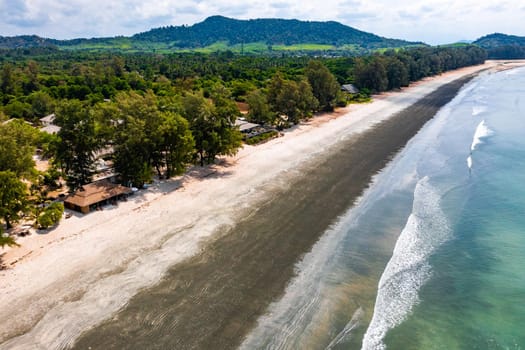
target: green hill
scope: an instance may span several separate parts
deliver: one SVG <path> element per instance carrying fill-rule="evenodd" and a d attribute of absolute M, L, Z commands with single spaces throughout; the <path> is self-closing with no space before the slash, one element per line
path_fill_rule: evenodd
<path fill-rule="evenodd" d="M 478 39 L 473 43 L 486 49 L 490 49 L 502 46 L 525 46 L 525 37 L 523 37 L 498 33 L 488 35 L 484 36 Z"/>
<path fill-rule="evenodd" d="M 189 26 L 171 26 L 158 28 L 128 37 L 99 38 L 85 39 L 61 40 L 48 39 L 35 36 L 0 37 L 0 48 L 20 48 L 50 46 L 56 46 L 62 49 L 99 50 L 113 50 L 137 52 L 150 52 L 199 51 L 208 52 L 228 49 L 234 51 L 254 52 L 283 51 L 312 51 L 345 50 L 360 53 L 377 49 L 394 48 L 418 45 L 426 45 L 420 42 L 410 42 L 402 40 L 385 38 L 350 27 L 334 21 L 324 22 L 277 19 L 263 19 L 239 20 L 218 16 L 212 16 L 202 22 Z"/>
<path fill-rule="evenodd" d="M 525 37 L 523 37 L 498 33 L 494 33 L 480 38 L 473 43 L 487 50 L 488 57 L 492 59 L 518 59 L 525 58 Z"/>
<path fill-rule="evenodd" d="M 309 43 L 329 45 L 337 47 L 348 45 L 355 45 L 369 49 L 407 46 L 411 45 L 422 44 L 400 40 L 384 38 L 373 34 L 361 31 L 337 22 L 323 22 L 275 19 L 263 19 L 239 20 L 218 16 L 208 18 L 202 22 L 189 26 L 172 26 L 154 29 L 133 36 L 133 39 L 160 42 L 169 42 L 181 47 L 189 48 L 204 47 L 211 45 L 217 42 L 226 42 L 230 45 L 259 42 L 269 45 L 292 45 Z"/>

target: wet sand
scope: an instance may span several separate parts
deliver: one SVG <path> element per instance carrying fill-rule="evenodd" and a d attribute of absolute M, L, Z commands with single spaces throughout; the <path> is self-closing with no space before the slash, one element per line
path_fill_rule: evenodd
<path fill-rule="evenodd" d="M 112 318 L 81 336 L 74 347 L 80 349 L 133 349 L 137 348 L 160 349 L 168 348 L 185 349 L 231 349 L 238 346 L 270 304 L 282 295 L 287 284 L 294 275 L 294 266 L 336 219 L 350 207 L 368 185 L 373 175 L 382 169 L 387 163 L 440 108 L 454 97 L 457 92 L 472 76 L 466 76 L 439 88 L 414 104 L 365 132 L 343 141 L 331 150 L 329 155 L 308 164 L 300 171 L 302 175 L 291 178 L 286 185 L 278 190 L 233 227 L 226 229 L 199 254 L 173 267 L 158 285 L 144 290 L 132 298 L 127 306 Z"/>

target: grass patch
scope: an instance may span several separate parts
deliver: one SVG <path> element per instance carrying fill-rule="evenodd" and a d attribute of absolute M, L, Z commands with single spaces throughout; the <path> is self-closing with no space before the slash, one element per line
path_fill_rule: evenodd
<path fill-rule="evenodd" d="M 333 50 L 337 48 L 333 45 L 321 44 L 305 43 L 305 44 L 283 45 L 272 45 L 272 50 L 275 51 L 316 51 Z"/>
<path fill-rule="evenodd" d="M 274 130 L 269 131 L 247 139 L 245 141 L 246 144 L 250 145 L 254 145 L 262 143 L 274 138 L 278 136 L 279 135 L 278 131 Z"/>

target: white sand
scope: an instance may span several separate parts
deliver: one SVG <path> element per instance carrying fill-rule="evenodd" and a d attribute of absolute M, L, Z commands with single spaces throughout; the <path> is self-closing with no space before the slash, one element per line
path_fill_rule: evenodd
<path fill-rule="evenodd" d="M 84 215 L 78 214 L 61 222 L 57 228 L 46 234 L 33 235 L 19 240 L 22 247 L 5 249 L 2 259 L 9 269 L 0 272 L 0 342 L 22 332 L 30 331 L 1 345 L 0 348 L 19 349 L 50 349 L 67 347 L 84 331 L 116 313 L 139 290 L 157 283 L 168 268 L 202 249 L 202 241 L 222 232 L 253 207 L 258 201 L 270 196 L 273 189 L 287 185 L 288 176 L 300 176 L 299 165 L 328 149 L 340 140 L 365 129 L 403 109 L 440 86 L 462 76 L 500 64 L 490 61 L 484 65 L 462 69 L 416 83 L 401 91 L 376 96 L 373 103 L 351 106 L 338 113 L 317 117 L 289 131 L 282 137 L 256 147 L 246 146 L 234 157 L 227 159 L 224 165 L 202 170 L 195 169 L 183 177 L 155 185 L 113 208 Z"/>

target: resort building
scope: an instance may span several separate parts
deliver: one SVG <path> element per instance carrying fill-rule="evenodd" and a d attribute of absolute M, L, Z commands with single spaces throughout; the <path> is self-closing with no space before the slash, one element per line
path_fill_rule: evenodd
<path fill-rule="evenodd" d="M 127 187 L 118 184 L 114 184 L 104 180 L 84 185 L 73 194 L 66 197 L 64 201 L 64 204 L 66 208 L 81 212 L 85 214 L 100 206 L 126 197 L 133 192 L 131 189 Z"/>

